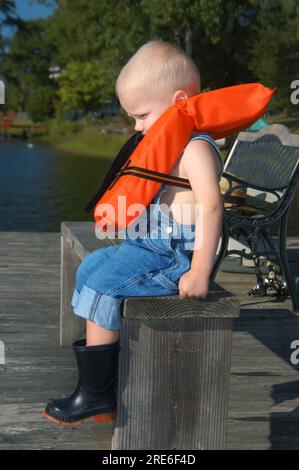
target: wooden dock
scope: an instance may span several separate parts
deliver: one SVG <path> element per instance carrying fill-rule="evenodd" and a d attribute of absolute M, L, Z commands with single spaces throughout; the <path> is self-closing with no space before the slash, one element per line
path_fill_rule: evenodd
<path fill-rule="evenodd" d="M 14 129 L 21 130 L 23 138 L 32 138 L 34 134 L 34 131 L 41 131 L 48 132 L 50 126 L 46 124 L 36 124 L 32 123 L 26 124 L 25 123 L 21 124 L 14 124 L 15 120 L 18 114 L 14 112 L 10 112 L 6 115 L 2 112 L 0 112 L 0 130 L 3 132 L 4 136 L 8 136 L 9 134 L 8 130 Z"/>
<path fill-rule="evenodd" d="M 111 425 L 102 426 L 86 423 L 80 426 L 59 426 L 45 419 L 42 414 L 48 399 L 65 396 L 72 392 L 77 382 L 77 371 L 71 347 L 60 348 L 59 343 L 60 233 L 16 233 L 0 232 L 0 340 L 5 344 L 5 364 L 0 366 L 0 449 L 74 449 L 89 450 L 110 449 L 113 430 Z M 292 365 L 290 360 L 292 340 L 299 340 L 299 316 L 292 313 L 290 300 L 276 304 L 271 298 L 255 298 L 247 296 L 247 290 L 255 285 L 255 276 L 251 274 L 226 273 L 220 272 L 216 281 L 241 299 L 241 314 L 234 327 L 228 436 L 228 449 L 299 449 L 299 365 Z M 294 262 L 293 269 L 299 270 L 299 238 L 289 238 L 288 242 L 290 259 Z"/>

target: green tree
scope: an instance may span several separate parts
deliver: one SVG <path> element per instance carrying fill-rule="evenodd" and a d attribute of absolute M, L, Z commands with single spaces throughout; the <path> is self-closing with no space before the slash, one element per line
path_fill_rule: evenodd
<path fill-rule="evenodd" d="M 297 109 L 290 103 L 290 85 L 293 80 L 298 79 L 299 61 L 298 51 L 299 49 L 299 6 L 297 0 L 264 0 L 258 15 L 256 24 L 253 29 L 255 33 L 255 39 L 250 50 L 249 61 L 248 68 L 253 71 L 259 80 L 271 87 L 278 87 L 277 94 L 272 104 L 279 108 L 284 108 L 289 113 Z"/>
<path fill-rule="evenodd" d="M 116 77 L 122 64 L 134 48 L 135 39 L 138 29 L 134 23 L 133 19 L 136 13 L 134 4 L 139 2 L 124 0 L 107 2 L 100 0 L 58 0 L 57 8 L 52 17 L 47 20 L 44 36 L 52 48 L 50 66 L 59 65 L 61 69 L 61 75 L 57 82 L 59 89 L 59 96 L 61 100 L 60 110 L 72 109 L 74 107 L 88 110 L 97 108 L 99 104 L 114 98 L 114 85 Z"/>
<path fill-rule="evenodd" d="M 40 86 L 35 89 L 31 91 L 30 95 L 26 98 L 25 107 L 26 111 L 31 119 L 35 122 L 40 121 L 44 121 L 48 119 L 54 115 L 54 108 L 53 104 L 55 99 L 55 93 L 53 89 L 49 87 L 44 86 Z"/>
<path fill-rule="evenodd" d="M 4 31 L 5 26 L 15 26 L 17 23 L 17 19 L 15 11 L 15 0 L 0 0 L 0 59 L 5 52 L 5 50 L 8 45 L 8 40 L 6 36 L 5 38 Z"/>
<path fill-rule="evenodd" d="M 57 88 L 57 84 L 49 79 L 49 67 L 51 63 L 52 48 L 44 33 L 47 20 L 36 20 L 34 21 L 28 21 L 18 29 L 11 41 L 9 51 L 6 53 L 3 64 L 3 73 L 8 83 L 18 88 L 20 105 L 24 110 L 26 107 L 26 103 L 38 87 L 49 87 L 48 96 L 53 96 L 54 92 Z"/>
<path fill-rule="evenodd" d="M 159 38 L 178 44 L 192 57 L 200 69 L 203 88 L 215 88 L 258 80 L 268 86 L 278 86 L 283 92 L 281 105 L 287 106 L 290 82 L 297 78 L 299 17 L 297 0 L 172 0 L 109 0 L 31 0 L 40 3 L 56 3 L 57 7 L 52 16 L 44 20 L 20 22 L 17 31 L 5 53 L 1 66 L 4 75 L 19 92 L 19 101 L 24 107 L 34 91 L 39 88 L 49 87 L 49 96 L 53 96 L 54 103 L 59 99 L 56 109 L 63 110 L 74 108 L 94 109 L 104 102 L 114 97 L 114 82 L 121 68 L 138 47 L 150 39 Z M 60 65 L 61 75 L 56 82 L 49 80 L 49 67 Z M 0 5 L 6 5 L 6 16 L 1 16 L 0 22 L 14 13 L 12 0 L 0 0 Z"/>
<path fill-rule="evenodd" d="M 97 60 L 86 62 L 72 61 L 63 69 L 59 81 L 59 89 L 58 94 L 61 100 L 61 110 L 66 111 L 72 109 L 94 110 L 110 99 L 114 92 L 114 88 L 109 71 L 101 62 Z"/>
<path fill-rule="evenodd" d="M 6 112 L 12 111 L 17 112 L 19 109 L 19 92 L 18 87 L 14 84 L 8 81 L 5 85 L 5 104 L 0 106 L 0 110 Z"/>
<path fill-rule="evenodd" d="M 222 0 L 211 0 L 207 1 L 201 0 L 191 2 L 187 0 L 175 0 L 171 2 L 164 0 L 153 0 L 149 2 L 146 0 L 141 0 L 141 6 L 143 13 L 147 15 L 149 27 L 148 29 L 151 36 L 158 36 L 175 43 L 181 47 L 191 56 L 196 52 L 194 48 L 196 44 L 200 47 L 197 40 L 200 33 L 201 37 L 206 36 L 210 39 L 211 43 L 216 43 L 220 40 L 221 28 Z"/>
<path fill-rule="evenodd" d="M 56 10 L 53 16 L 49 19 L 48 32 L 51 36 L 53 47 L 55 51 L 54 56 L 57 63 L 62 66 L 67 65 L 70 61 L 96 59 L 100 60 L 104 56 L 110 58 L 111 62 L 127 57 L 136 46 L 138 39 L 145 36 L 146 25 L 141 23 L 140 0 L 112 0 L 108 2 L 104 0 L 58 0 Z"/>

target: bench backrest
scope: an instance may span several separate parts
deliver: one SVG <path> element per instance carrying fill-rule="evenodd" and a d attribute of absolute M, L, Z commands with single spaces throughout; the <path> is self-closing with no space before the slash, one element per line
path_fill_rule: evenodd
<path fill-rule="evenodd" d="M 248 185 L 264 191 L 271 190 L 276 190 L 288 188 L 293 179 L 298 176 L 299 170 L 299 134 L 291 134 L 286 126 L 279 124 L 273 124 L 256 133 L 250 132 L 240 132 L 237 137 L 233 145 L 225 162 L 224 171 L 245 181 Z"/>

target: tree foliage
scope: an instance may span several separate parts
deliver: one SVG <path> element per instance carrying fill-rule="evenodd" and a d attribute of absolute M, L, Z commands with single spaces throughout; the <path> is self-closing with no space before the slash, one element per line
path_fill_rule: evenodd
<path fill-rule="evenodd" d="M 109 0 L 33 0 L 43 4 L 56 3 L 56 9 L 51 17 L 43 20 L 20 22 L 2 63 L 2 72 L 9 82 L 19 90 L 19 102 L 24 108 L 29 99 L 32 108 L 32 95 L 38 88 L 40 97 L 48 89 L 48 96 L 52 97 L 52 107 L 59 111 L 75 108 L 92 111 L 114 97 L 114 82 L 121 68 L 138 47 L 150 39 L 160 38 L 178 44 L 194 59 L 200 70 L 204 89 L 210 89 L 247 82 L 259 81 L 270 87 L 276 86 L 280 89 L 276 103 L 283 108 L 289 108 L 290 81 L 297 79 L 299 34 L 299 8 L 297 0 L 172 0 Z M 14 0 L 0 0 L 0 6 L 4 7 L 0 20 L 0 35 L 3 22 L 11 21 L 15 14 Z M 60 66 L 61 74 L 57 81 L 49 79 L 49 67 Z"/>
<path fill-rule="evenodd" d="M 26 110 L 29 116 L 33 122 L 44 121 L 53 116 L 54 112 L 54 108 L 53 104 L 55 99 L 55 94 L 53 89 L 49 87 L 45 86 L 39 86 L 30 93 L 26 100 Z"/>
<path fill-rule="evenodd" d="M 38 20 L 36 21 L 26 21 L 18 30 L 11 41 L 10 48 L 3 65 L 3 73 L 6 79 L 8 91 L 17 87 L 19 96 L 18 105 L 27 111 L 27 104 L 33 101 L 32 95 L 36 93 L 38 88 L 43 88 L 43 96 L 50 96 L 54 99 L 54 91 L 58 86 L 49 79 L 49 73 L 48 69 L 51 62 L 52 48 L 44 33 L 47 20 Z M 45 109 L 49 109 L 49 102 L 45 103 Z M 52 104 L 52 109 L 49 115 L 51 115 L 54 109 L 54 100 Z M 46 88 L 48 88 L 48 94 L 44 93 Z M 44 112 L 41 111 L 41 115 L 45 117 Z"/>
<path fill-rule="evenodd" d="M 290 93 L 290 85 L 292 81 L 298 79 L 299 63 L 299 6 L 297 0 L 265 0 L 263 3 L 263 8 L 258 12 L 257 23 L 254 27 L 255 38 L 250 49 L 248 68 L 253 72 L 260 81 L 265 82 L 271 87 L 278 86 L 278 91 L 276 99 L 276 104 L 290 112 L 294 108 L 289 99 Z"/>
<path fill-rule="evenodd" d="M 8 43 L 8 41 L 4 34 L 4 28 L 9 25 L 15 25 L 17 21 L 15 10 L 15 0 L 0 0 L 0 61 L 5 52 L 5 49 Z"/>
<path fill-rule="evenodd" d="M 60 87 L 58 93 L 61 100 L 61 108 L 66 111 L 71 109 L 96 110 L 103 104 L 110 99 L 114 91 L 113 83 L 109 74 L 109 70 L 103 65 L 101 61 L 94 60 L 85 62 L 75 61 L 70 62 L 62 71 L 59 81 Z"/>

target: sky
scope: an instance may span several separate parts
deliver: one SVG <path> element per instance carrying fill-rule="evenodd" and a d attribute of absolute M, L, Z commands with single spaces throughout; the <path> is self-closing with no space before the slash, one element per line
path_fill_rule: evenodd
<path fill-rule="evenodd" d="M 16 0 L 16 11 L 18 15 L 22 19 L 26 20 L 31 19 L 44 18 L 49 16 L 53 13 L 54 9 L 54 6 L 48 7 L 44 5 L 41 5 L 34 1 L 34 2 L 27 0 Z"/>
<path fill-rule="evenodd" d="M 39 4 L 37 1 L 25 0 L 16 0 L 16 12 L 19 17 L 24 20 L 28 20 L 40 18 L 45 18 L 51 15 L 56 7 L 50 6 L 51 7 Z M 14 33 L 14 28 L 5 26 L 2 31 L 4 36 L 11 37 Z"/>

